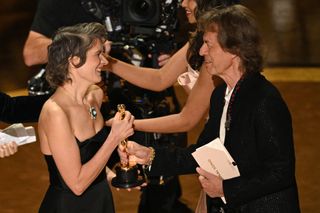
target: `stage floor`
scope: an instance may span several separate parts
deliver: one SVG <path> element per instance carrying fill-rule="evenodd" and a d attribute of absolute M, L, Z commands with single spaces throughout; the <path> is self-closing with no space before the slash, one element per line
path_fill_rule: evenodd
<path fill-rule="evenodd" d="M 294 1 L 286 0 L 243 0 L 242 3 L 252 9 L 257 15 L 258 20 L 261 24 L 262 34 L 266 45 L 266 66 L 282 66 L 275 68 L 267 68 L 265 74 L 268 79 L 272 80 L 279 89 L 287 103 L 292 114 L 294 133 L 296 157 L 296 174 L 299 190 L 301 209 L 303 213 L 309 213 L 318 212 L 320 208 L 320 188 L 319 184 L 320 172 L 320 167 L 317 163 L 320 149 L 320 72 L 319 61 L 320 51 L 319 2 L 315 0 Z M 48 177 L 46 165 L 39 149 L 39 142 L 19 147 L 19 152 L 10 158 L 0 159 L 0 213 L 30 213 L 37 212 L 40 203 L 48 186 Z M 0 38 L 1 42 L 0 53 L 0 90 L 8 92 L 12 95 L 26 94 L 27 81 L 39 71 L 39 65 L 30 68 L 25 66 L 22 56 L 22 51 L 36 8 L 37 0 L 30 0 L 27 5 L 24 1 L 12 0 L 10 1 L 2 1 L 0 7 Z M 138 206 L 140 191 L 117 191 L 113 189 L 113 194 L 117 213 L 135 213 Z M 200 188 L 196 175 L 185 175 L 180 177 L 183 190 L 182 200 L 191 208 L 195 208 Z M 189 143 L 195 143 L 204 122 L 188 133 Z M 179 100 L 184 104 L 186 96 L 180 87 L 176 87 Z M 0 129 L 9 125 L 0 123 Z M 24 124 L 37 127 L 37 123 Z M 309 68 L 300 68 L 296 66 L 308 66 Z M 295 67 L 282 67 L 291 65 Z"/>
<path fill-rule="evenodd" d="M 320 145 L 319 141 L 320 135 L 320 95 L 320 69 L 314 68 L 275 68 L 273 70 L 268 69 L 265 75 L 275 83 L 286 101 L 292 114 L 294 133 L 296 157 L 296 175 L 299 189 L 300 203 L 302 212 L 306 213 L 317 212 L 320 207 L 320 189 L 319 184 L 320 170 L 320 166 L 316 163 L 319 156 Z M 48 176 L 45 163 L 43 157 L 40 152 L 38 142 L 20 147 L 18 153 L 11 157 L 4 159 L 0 159 L 0 213 L 16 213 L 37 212 L 39 205 L 48 186 Z M 117 191 L 113 189 L 113 194 L 117 213 L 132 213 L 136 211 L 139 201 L 140 192 L 135 190 L 131 192 L 123 191 L 125 190 Z M 196 175 L 184 175 L 180 176 L 183 192 L 182 200 L 191 208 L 195 208 L 200 188 Z M 190 144 L 195 142 L 204 122 L 202 122 L 188 134 Z M 176 87 L 176 89 L 179 99 L 183 104 L 186 96 L 180 87 Z M 10 93 L 16 95 L 23 94 L 25 90 L 21 90 Z M 4 128 L 8 124 L 1 123 L 0 128 Z M 34 125 L 36 128 L 36 123 L 30 123 L 24 125 Z"/>

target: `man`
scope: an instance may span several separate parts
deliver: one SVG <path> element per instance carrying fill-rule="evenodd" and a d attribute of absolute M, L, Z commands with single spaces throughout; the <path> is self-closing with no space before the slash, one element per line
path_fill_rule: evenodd
<path fill-rule="evenodd" d="M 204 62 L 208 73 L 222 78 L 225 83 L 219 86 L 213 91 L 210 102 L 209 119 L 196 144 L 193 144 L 186 148 L 176 149 L 162 149 L 155 147 L 145 147 L 132 141 L 128 141 L 126 149 L 120 147 L 119 152 L 122 162 L 126 163 L 129 153 L 138 163 L 150 166 L 150 174 L 179 174 L 198 173 L 201 186 L 206 195 L 206 205 L 208 213 L 224 212 L 255 213 L 300 213 L 297 185 L 295 177 L 295 157 L 291 116 L 287 106 L 276 87 L 261 74 L 263 70 L 263 60 L 261 46 L 261 39 L 256 20 L 251 11 L 244 6 L 234 5 L 230 7 L 210 10 L 203 14 L 199 20 L 199 30 L 204 33 L 203 38 L 204 42 L 199 52 L 204 58 Z M 223 179 L 218 166 L 219 162 L 210 158 L 210 153 L 203 157 L 207 159 L 218 173 L 211 173 L 198 166 L 191 154 L 198 148 L 211 143 L 222 143 L 235 161 L 231 165 L 236 165 L 239 170 L 240 176 Z"/>

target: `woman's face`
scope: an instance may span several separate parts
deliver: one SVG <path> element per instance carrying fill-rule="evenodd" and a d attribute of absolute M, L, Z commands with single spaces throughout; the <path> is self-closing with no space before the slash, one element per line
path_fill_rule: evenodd
<path fill-rule="evenodd" d="M 92 48 L 88 50 L 87 54 L 86 55 L 86 61 L 82 66 L 78 68 L 78 72 L 81 76 L 83 78 L 90 82 L 97 83 L 101 81 L 101 70 L 103 66 L 108 64 L 109 63 L 105 57 L 103 55 L 104 51 L 104 47 L 101 41 L 100 40 L 96 40 L 93 44 Z"/>
<path fill-rule="evenodd" d="M 189 23 L 194 24 L 192 23 L 196 23 L 195 14 L 195 10 L 197 6 L 196 0 L 183 0 L 181 6 L 185 9 L 187 18 Z"/>

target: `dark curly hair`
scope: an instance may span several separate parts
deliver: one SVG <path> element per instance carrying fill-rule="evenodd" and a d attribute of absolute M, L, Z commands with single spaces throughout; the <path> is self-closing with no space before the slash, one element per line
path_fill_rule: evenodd
<path fill-rule="evenodd" d="M 106 31 L 105 26 L 99 23 L 93 23 L 83 23 L 72 26 L 64 27 L 58 29 L 53 38 L 52 44 L 48 46 L 48 62 L 46 66 L 46 78 L 52 88 L 57 88 L 55 87 L 61 86 L 67 81 L 71 81 L 68 70 L 69 63 L 69 59 L 75 56 L 80 57 L 80 62 L 74 66 L 81 67 L 86 61 L 86 55 L 87 51 L 91 48 L 96 40 L 100 40 L 103 44 L 106 39 Z"/>
<path fill-rule="evenodd" d="M 262 46 L 261 38 L 255 16 L 248 8 L 240 5 L 234 5 L 229 7 L 209 11 L 202 14 L 198 21 L 198 28 L 204 32 L 216 32 L 218 41 L 221 46 L 224 50 L 236 55 L 241 59 L 241 69 L 244 74 L 255 72 L 262 72 L 263 67 Z"/>
<path fill-rule="evenodd" d="M 193 69 L 198 70 L 199 70 L 203 62 L 203 57 L 199 55 L 199 51 L 203 43 L 203 32 L 196 30 L 195 32 L 191 33 L 189 41 L 190 46 L 187 52 L 187 60 Z M 195 11 L 195 15 L 196 21 L 200 16 L 201 14 L 212 9 L 223 6 L 224 7 L 239 3 L 239 0 L 196 0 L 197 6 L 197 7 Z"/>

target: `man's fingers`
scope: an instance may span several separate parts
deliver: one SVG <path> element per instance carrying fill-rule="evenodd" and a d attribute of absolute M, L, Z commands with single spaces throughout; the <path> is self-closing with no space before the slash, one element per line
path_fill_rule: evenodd
<path fill-rule="evenodd" d="M 121 154 L 124 154 L 122 153 L 126 151 L 126 146 L 124 146 L 120 143 L 118 146 L 118 152 L 121 152 Z"/>
<path fill-rule="evenodd" d="M 0 158 L 3 158 L 4 156 L 4 151 L 2 147 L 0 145 Z"/>
<path fill-rule="evenodd" d="M 129 166 L 133 167 L 134 166 L 137 164 L 136 157 L 132 155 L 130 155 L 129 158 Z"/>
<path fill-rule="evenodd" d="M 196 170 L 198 174 L 205 177 L 206 178 L 207 178 L 213 175 L 213 174 L 210 173 L 199 167 L 197 167 Z"/>
<path fill-rule="evenodd" d="M 4 150 L 4 156 L 7 157 L 10 155 L 9 151 L 7 147 L 6 147 L 2 150 Z"/>

